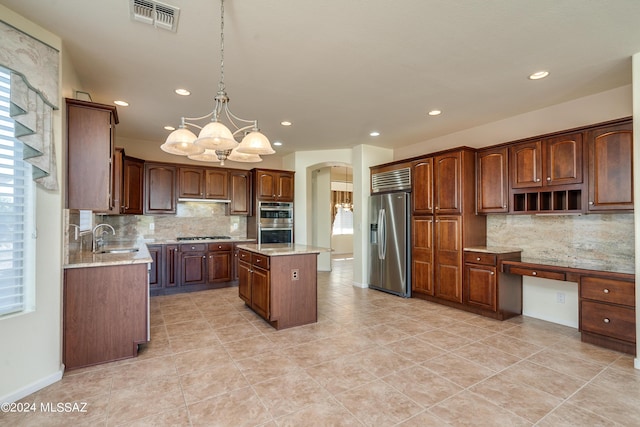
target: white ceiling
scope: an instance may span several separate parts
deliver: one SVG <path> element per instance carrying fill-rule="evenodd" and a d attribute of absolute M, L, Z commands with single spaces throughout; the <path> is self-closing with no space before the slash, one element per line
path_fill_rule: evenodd
<path fill-rule="evenodd" d="M 634 0 L 277 0 L 225 0 L 225 81 L 232 112 L 242 118 L 258 118 L 261 129 L 271 140 L 285 143 L 277 149 L 280 155 L 295 151 L 353 147 L 360 144 L 400 147 L 631 83 L 631 55 L 640 51 L 640 1 Z M 117 98 L 131 102 L 128 108 L 119 107 L 118 137 L 163 142 L 168 133 L 162 126 L 179 124 L 180 116 L 201 116 L 210 111 L 219 80 L 220 0 L 163 0 L 181 10 L 176 34 L 130 20 L 128 0 L 0 0 L 3 5 L 61 37 L 85 90 L 95 102 L 110 103 Z M 529 73 L 544 69 L 552 74 L 539 82 L 526 79 Z M 191 97 L 180 97 L 173 92 L 178 86 L 190 89 Z M 444 114 L 429 118 L 427 111 L 437 108 Z M 280 125 L 282 119 L 294 122 L 288 129 Z M 368 135 L 374 129 L 382 133 L 377 139 Z"/>

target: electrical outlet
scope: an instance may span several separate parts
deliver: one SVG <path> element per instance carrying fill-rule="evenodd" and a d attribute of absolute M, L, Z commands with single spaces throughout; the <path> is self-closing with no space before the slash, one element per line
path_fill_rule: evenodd
<path fill-rule="evenodd" d="M 557 292 L 557 303 L 562 304 L 566 303 L 565 302 L 565 293 L 561 292 Z"/>
<path fill-rule="evenodd" d="M 292 280 L 299 280 L 299 270 L 297 269 L 292 269 L 291 272 L 291 276 Z"/>

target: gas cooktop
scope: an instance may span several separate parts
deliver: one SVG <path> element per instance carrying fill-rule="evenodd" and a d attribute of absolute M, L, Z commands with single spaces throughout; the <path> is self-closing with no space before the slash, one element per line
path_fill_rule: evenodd
<path fill-rule="evenodd" d="M 188 236 L 186 237 L 177 237 L 176 241 L 185 241 L 190 240 L 188 241 L 195 240 L 218 240 L 231 239 L 231 237 L 229 236 Z"/>

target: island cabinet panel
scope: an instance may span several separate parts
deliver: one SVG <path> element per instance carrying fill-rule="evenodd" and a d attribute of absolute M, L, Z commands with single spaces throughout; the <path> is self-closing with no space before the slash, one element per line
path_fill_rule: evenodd
<path fill-rule="evenodd" d="M 148 301 L 147 264 L 130 265 L 64 269 L 63 309 L 63 362 L 68 370 L 137 356 L 138 344 L 147 342 L 147 305 Z"/>
<path fill-rule="evenodd" d="M 268 256 L 255 252 L 239 249 L 238 273 L 239 277 L 239 296 L 251 309 L 266 320 L 276 329 L 282 329 L 317 322 L 317 253 L 300 253 L 289 255 Z"/>
<path fill-rule="evenodd" d="M 161 288 L 164 286 L 164 266 L 163 245 L 147 245 L 148 250 L 153 261 L 150 266 L 149 273 L 149 285 L 150 289 Z"/>
<path fill-rule="evenodd" d="M 145 188 L 144 195 L 145 201 L 144 214 L 175 214 L 177 201 L 176 192 L 176 176 L 177 170 L 174 165 L 158 163 L 153 163 L 145 162 Z"/>
<path fill-rule="evenodd" d="M 631 121 L 619 125 L 602 127 L 588 132 L 587 137 L 589 156 L 589 199 L 588 210 L 592 212 L 618 210 L 633 210 L 633 127 Z"/>
<path fill-rule="evenodd" d="M 509 196 L 508 171 L 507 167 L 508 163 L 508 155 L 506 147 L 496 148 L 497 149 L 484 150 L 477 153 L 477 161 L 476 165 L 477 171 L 477 203 L 476 207 L 478 213 L 504 213 L 508 212 L 509 208 L 508 200 Z"/>

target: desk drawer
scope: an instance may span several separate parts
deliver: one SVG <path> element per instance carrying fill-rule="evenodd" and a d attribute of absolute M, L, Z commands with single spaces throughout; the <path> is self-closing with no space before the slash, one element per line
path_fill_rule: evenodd
<path fill-rule="evenodd" d="M 476 252 L 464 252 L 464 263 L 471 263 L 478 264 L 495 266 L 497 264 L 496 255 L 492 254 Z"/>
<path fill-rule="evenodd" d="M 561 272 L 556 272 L 540 270 L 531 268 L 511 266 L 509 272 L 512 274 L 542 278 L 558 280 L 565 281 L 565 273 Z"/>
<path fill-rule="evenodd" d="M 583 300 L 580 305 L 581 311 L 581 329 L 584 331 L 598 334 L 630 342 L 635 342 L 635 309 L 610 305 L 609 304 Z"/>
<path fill-rule="evenodd" d="M 582 298 L 630 306 L 635 307 L 635 288 L 634 283 L 598 277 L 582 276 L 580 284 L 580 295 Z"/>

